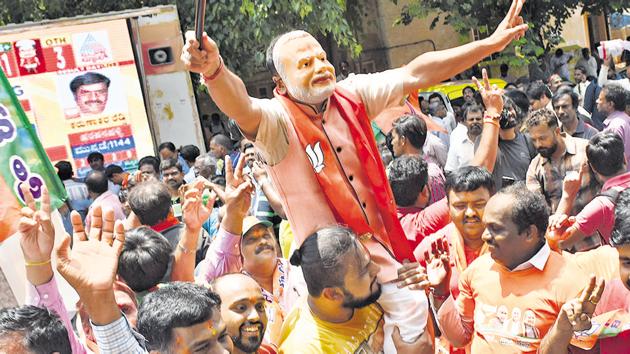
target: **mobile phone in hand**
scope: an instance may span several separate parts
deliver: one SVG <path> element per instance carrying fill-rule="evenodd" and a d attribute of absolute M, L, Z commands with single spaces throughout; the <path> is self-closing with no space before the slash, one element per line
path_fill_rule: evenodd
<path fill-rule="evenodd" d="M 196 0 L 195 7 L 195 37 L 199 44 L 199 48 L 202 49 L 202 38 L 204 30 L 205 15 L 206 5 L 206 0 Z"/>

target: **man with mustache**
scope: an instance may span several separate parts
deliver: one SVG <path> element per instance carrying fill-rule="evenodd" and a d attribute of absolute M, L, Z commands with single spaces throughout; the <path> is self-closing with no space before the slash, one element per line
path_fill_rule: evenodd
<path fill-rule="evenodd" d="M 526 122 L 532 141 L 538 152 L 537 156 L 532 160 L 527 173 L 527 188 L 543 194 L 552 213 L 556 211 L 561 203 L 563 188 L 563 180 L 569 174 L 580 174 L 581 183 L 575 199 L 567 215 L 575 215 L 597 195 L 601 186 L 594 177 L 587 165 L 588 161 L 586 150 L 588 140 L 573 137 L 560 131 L 558 121 L 553 111 L 546 109 L 542 109 L 532 113 Z M 599 237 L 593 238 L 589 237 L 575 246 L 575 250 L 582 251 L 590 249 L 599 245 Z M 561 210 L 565 209 L 565 205 L 560 205 Z"/>
<path fill-rule="evenodd" d="M 421 55 L 403 67 L 372 75 L 355 75 L 337 83 L 334 69 L 322 47 L 313 36 L 303 31 L 291 31 L 276 38 L 268 48 L 266 62 L 276 85 L 273 100 L 250 98 L 243 81 L 225 67 L 216 43 L 204 34 L 201 44 L 195 40 L 193 32 L 187 32 L 187 42 L 183 49 L 182 59 L 188 69 L 201 74 L 213 100 L 224 113 L 236 121 L 244 135 L 259 147 L 269 165 L 270 176 L 283 200 L 283 206 L 293 229 L 297 246 L 322 225 L 347 224 L 358 234 L 374 260 L 381 266 L 380 279 L 384 285 L 381 304 L 392 317 L 392 326 L 387 327 L 386 340 L 390 338 L 394 323 L 400 325 L 403 339 L 411 341 L 425 330 L 427 303 L 422 294 L 411 294 L 406 290 L 397 288 L 393 282 L 397 277 L 398 262 L 413 257 L 396 216 L 396 209 L 369 121 L 386 108 L 399 105 L 405 93 L 435 84 L 465 70 L 491 53 L 503 50 L 514 39 L 523 35 L 527 28 L 519 14 L 523 4 L 523 0 L 514 0 L 508 14 L 491 37 L 455 48 Z M 408 315 L 409 311 L 423 313 L 423 319 L 413 325 Z"/>
<path fill-rule="evenodd" d="M 84 74 L 76 77 L 70 82 L 70 88 L 74 96 L 77 105 L 81 114 L 86 114 L 90 115 L 99 114 L 103 112 L 106 106 L 108 98 L 108 91 L 110 83 L 110 79 L 103 75 L 95 72 L 88 72 Z"/>
<path fill-rule="evenodd" d="M 175 217 L 181 220 L 182 214 L 182 202 L 181 204 L 179 189 L 185 183 L 184 178 L 184 174 L 181 164 L 174 159 L 167 159 L 160 162 L 160 169 L 162 177 L 162 181 L 167 185 L 170 194 L 173 213 Z"/>
<path fill-rule="evenodd" d="M 294 253 L 291 258 L 292 265 L 301 267 L 308 289 L 308 296 L 301 299 L 288 316 L 283 326 L 279 353 L 382 353 L 384 340 L 383 323 L 386 315 L 376 302 L 382 292 L 382 286 L 377 278 L 380 269 L 352 231 L 346 227 L 334 226 L 324 228 L 309 236 Z M 428 330 L 412 343 L 406 343 L 400 340 L 400 335 L 397 328 L 394 332 L 394 350 L 398 353 L 433 353 L 433 346 Z M 416 274 L 401 281 L 400 286 L 420 286 L 420 279 L 425 280 L 424 274 Z M 413 273 L 410 268 L 400 273 L 405 274 L 407 270 Z"/>
<path fill-rule="evenodd" d="M 445 168 L 445 172 L 451 172 L 461 167 L 470 165 L 474 155 L 474 141 L 481 135 L 483 127 L 483 108 L 475 103 L 464 105 L 463 118 L 463 124 L 467 129 L 467 133 L 462 135 L 451 135 L 450 143 L 450 147 Z"/>
<path fill-rule="evenodd" d="M 247 215 L 250 205 L 253 183 L 242 173 L 246 160 L 241 158 L 233 172 L 230 156 L 226 160 L 226 188 L 224 198 L 225 210 L 218 233 L 209 248 L 205 258 L 196 268 L 195 279 L 201 282 L 210 282 L 225 274 L 237 272 L 245 273 L 257 282 L 267 303 L 267 310 L 269 322 L 266 326 L 265 342 L 278 344 L 281 327 L 284 319 L 298 297 L 306 292 L 288 261 L 279 257 L 277 251 L 278 247 L 271 223 Z"/>
<path fill-rule="evenodd" d="M 574 91 L 567 87 L 561 87 L 552 98 L 552 105 L 555 112 L 562 125 L 562 131 L 573 137 L 578 138 L 588 139 L 600 132 L 592 126 L 593 123 L 591 119 L 579 113 L 578 112 L 578 96 Z"/>
<path fill-rule="evenodd" d="M 267 303 L 264 297 L 259 284 L 247 275 L 236 273 L 232 273 L 216 278 L 212 284 L 212 289 L 221 297 L 221 316 L 226 324 L 227 332 L 232 339 L 234 347 L 232 354 L 271 353 L 276 353 L 275 347 L 263 344 L 263 338 L 268 320 L 266 310 Z"/>

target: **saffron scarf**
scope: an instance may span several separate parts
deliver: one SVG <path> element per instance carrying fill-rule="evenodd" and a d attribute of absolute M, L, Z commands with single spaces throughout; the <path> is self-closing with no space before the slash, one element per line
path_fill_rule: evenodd
<path fill-rule="evenodd" d="M 383 222 L 387 235 L 378 235 L 387 238 L 382 240 L 389 246 L 397 260 L 414 259 L 403 230 L 398 219 L 392 191 L 389 185 L 384 166 L 374 139 L 369 119 L 362 102 L 353 95 L 337 86 L 329 100 L 329 109 L 337 109 L 350 131 L 359 159 L 364 166 L 363 171 L 367 177 L 368 183 L 377 204 L 377 209 Z M 314 121 L 303 112 L 298 105 L 287 97 L 282 95 L 275 90 L 274 95 L 282 103 L 289 113 L 290 119 L 295 129 L 298 139 L 304 151 L 312 151 L 314 146 L 319 146 L 323 155 L 324 164 L 318 166 L 317 173 L 313 171 L 328 202 L 330 208 L 337 222 L 344 224 L 351 228 L 357 235 L 376 234 L 369 223 L 363 210 L 324 131 L 317 126 Z"/>
<path fill-rule="evenodd" d="M 467 262 L 463 237 L 457 228 L 453 224 L 453 230 L 451 239 L 452 245 L 454 249 L 454 263 L 460 274 L 468 267 L 469 263 Z M 488 252 L 488 246 L 485 242 L 479 251 L 478 257 Z"/>

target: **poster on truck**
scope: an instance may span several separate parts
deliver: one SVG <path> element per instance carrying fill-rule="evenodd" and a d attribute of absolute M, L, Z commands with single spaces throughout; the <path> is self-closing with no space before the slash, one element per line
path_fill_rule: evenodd
<path fill-rule="evenodd" d="M 90 169 L 86 159 L 89 153 L 99 151 L 104 155 L 106 165 L 115 163 L 127 170 L 136 169 L 138 159 L 143 156 L 153 154 L 153 144 L 127 23 L 124 18 L 94 23 L 63 25 L 35 29 L 31 27 L 18 32 L 0 33 L 0 66 L 9 80 L 25 112 L 38 135 L 51 161 L 67 160 L 74 164 L 76 176 L 83 177 Z"/>

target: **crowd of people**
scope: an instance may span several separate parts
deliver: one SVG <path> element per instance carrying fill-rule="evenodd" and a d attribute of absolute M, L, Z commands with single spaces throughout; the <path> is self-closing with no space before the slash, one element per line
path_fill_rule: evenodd
<path fill-rule="evenodd" d="M 86 158 L 92 170 L 83 178 L 76 177 L 69 161 L 54 164 L 69 198 L 59 211 L 65 232 L 55 228 L 47 188 L 37 204 L 27 188 L 18 232 L 28 284 L 26 305 L 0 310 L 0 351 L 12 353 L 256 353 L 627 353 L 630 346 L 630 227 L 630 67 L 625 78 L 617 77 L 612 63 L 592 61 L 588 49 L 572 70 L 571 56 L 557 51 L 547 80 L 513 79 L 505 66 L 500 69 L 506 88 L 490 84 L 486 71 L 462 92 L 463 102 L 457 106 L 438 93 L 419 100 L 417 90 L 451 78 L 517 39 L 528 29 L 519 14 L 524 1 L 514 0 L 509 13 L 491 37 L 456 48 L 424 54 L 403 67 L 376 74 L 351 74 L 345 62 L 337 76 L 319 43 L 308 32 L 292 31 L 275 38 L 267 51 L 267 64 L 276 85 L 273 99 L 250 98 L 242 81 L 225 67 L 216 43 L 204 34 L 201 45 L 190 32 L 181 59 L 190 70 L 201 74 L 216 105 L 240 127 L 241 139 L 216 133 L 208 142 L 208 153 L 193 145 L 159 144 L 157 155 L 140 158 L 136 171 L 126 171 L 118 165 L 105 166 L 104 156 L 96 151 Z M 61 275 L 80 296 L 75 308 L 66 308 L 56 284 Z M 611 318 L 618 321 L 616 335 L 601 336 L 599 329 Z M 578 339 L 595 335 L 588 347 Z M 391 118 L 388 124 L 376 124 L 384 114 Z"/>

